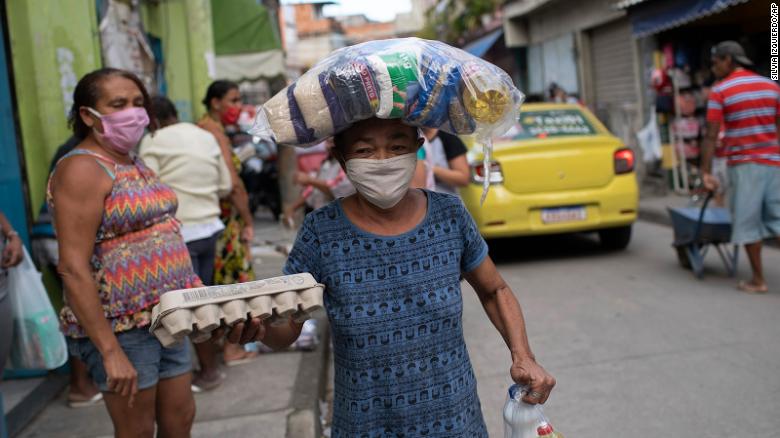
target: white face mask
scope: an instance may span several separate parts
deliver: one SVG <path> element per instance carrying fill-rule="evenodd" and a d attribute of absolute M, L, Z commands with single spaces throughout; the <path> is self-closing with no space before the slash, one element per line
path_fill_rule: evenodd
<path fill-rule="evenodd" d="M 351 159 L 346 162 L 346 172 L 349 179 L 363 197 L 374 205 L 382 209 L 388 209 L 394 207 L 404 196 L 407 192 L 415 171 L 417 160 L 416 153 L 409 153 L 399 156 L 382 160 L 372 159 Z"/>

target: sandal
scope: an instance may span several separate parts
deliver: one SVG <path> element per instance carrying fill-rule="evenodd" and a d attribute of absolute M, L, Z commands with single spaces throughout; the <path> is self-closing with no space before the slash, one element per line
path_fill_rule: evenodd
<path fill-rule="evenodd" d="M 225 365 L 229 367 L 240 365 L 254 361 L 259 356 L 257 351 L 245 351 L 242 356 L 235 359 L 229 360 L 225 360 Z"/>
<path fill-rule="evenodd" d="M 220 386 L 226 378 L 226 374 L 222 372 L 218 372 L 215 378 L 211 379 L 207 379 L 196 373 L 193 378 L 191 385 L 191 389 L 193 393 L 201 393 L 206 391 L 210 391 Z"/>
<path fill-rule="evenodd" d="M 94 396 L 88 398 L 85 396 L 78 394 L 69 394 L 67 402 L 68 407 L 73 409 L 82 408 L 93 406 L 103 403 L 103 395 L 101 392 L 97 392 Z"/>
<path fill-rule="evenodd" d="M 764 294 L 768 292 L 768 287 L 765 285 L 760 286 L 744 281 L 740 281 L 738 284 L 737 289 L 743 292 L 751 294 Z"/>

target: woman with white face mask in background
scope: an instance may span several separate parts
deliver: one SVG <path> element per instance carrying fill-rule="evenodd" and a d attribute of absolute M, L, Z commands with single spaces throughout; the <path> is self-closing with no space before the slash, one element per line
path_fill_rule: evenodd
<path fill-rule="evenodd" d="M 307 215 L 284 269 L 285 274 L 308 272 L 326 286 L 325 303 L 332 331 L 335 368 L 335 387 L 332 437 L 403 435 L 410 436 L 487 437 L 472 369 L 462 333 L 461 275 L 475 288 L 485 310 L 509 348 L 507 366 L 514 381 L 530 385 L 527 403 L 544 403 L 556 381 L 537 363 L 529 346 L 520 305 L 488 255 L 487 246 L 460 200 L 456 196 L 409 188 L 417 163 L 416 152 L 423 142 L 415 129 L 398 121 L 374 118 L 359 122 L 335 137 L 335 153 L 358 193 L 333 202 Z M 262 326 L 256 336 L 273 348 L 284 348 L 296 339 L 302 326 L 292 321 L 283 327 Z M 249 338 L 258 328 L 246 329 L 243 338 Z M 236 342 L 240 333 L 235 329 L 229 340 Z"/>

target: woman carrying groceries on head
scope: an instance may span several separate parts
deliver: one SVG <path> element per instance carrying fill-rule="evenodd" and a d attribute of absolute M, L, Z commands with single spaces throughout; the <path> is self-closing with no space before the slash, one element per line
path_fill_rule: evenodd
<path fill-rule="evenodd" d="M 358 193 L 331 203 L 306 217 L 283 272 L 289 274 L 308 272 L 325 285 L 325 305 L 332 330 L 335 370 L 333 437 L 374 436 L 406 436 L 487 437 L 476 388 L 476 382 L 464 340 L 461 321 L 463 304 L 460 283 L 461 275 L 473 286 L 488 316 L 506 342 L 511 360 L 510 375 L 514 381 L 531 386 L 524 400 L 529 403 L 545 403 L 556 381 L 538 364 L 528 344 L 522 310 L 514 294 L 495 267 L 471 216 L 456 196 L 409 188 L 417 163 L 416 153 L 423 142 L 416 130 L 397 119 L 372 119 L 360 121 L 335 137 L 335 153 Z M 273 348 L 281 348 L 295 341 L 302 326 L 292 321 L 283 326 L 273 326 L 255 321 L 241 332 L 234 328 L 228 339 L 234 342 L 255 337 Z"/>
<path fill-rule="evenodd" d="M 54 219 L 59 249 L 58 271 L 64 282 L 65 305 L 60 314 L 62 328 L 68 339 L 70 351 L 86 363 L 94 380 L 102 392 L 117 437 L 153 437 L 156 422 L 158 436 L 189 436 L 196 406 L 190 389 L 191 361 L 187 343 L 165 349 L 148 330 L 152 308 L 165 291 L 202 286 L 195 274 L 175 216 L 177 202 L 175 193 L 130 152 L 141 138 L 150 120 L 150 99 L 141 81 L 133 73 L 106 68 L 84 75 L 75 88 L 70 120 L 74 133 L 81 140 L 77 147 L 60 160 L 50 178 L 46 197 Z"/>
<path fill-rule="evenodd" d="M 253 219 L 249 206 L 249 199 L 244 185 L 239 176 L 241 169 L 241 163 L 234 153 L 229 139 L 225 132 L 225 126 L 236 124 L 240 115 L 241 97 L 237 84 L 231 81 L 217 80 L 209 86 L 203 102 L 208 112 L 199 120 L 198 126 L 210 132 L 216 139 L 231 175 L 232 191 L 221 202 L 221 219 L 225 228 L 217 243 L 213 284 L 218 285 L 233 284 L 255 280 L 249 246 L 254 238 Z M 216 354 L 216 346 L 210 341 L 195 346 L 202 366 L 198 381 L 202 383 L 201 389 L 209 389 L 222 378 L 217 369 Z M 240 364 L 257 356 L 256 352 L 248 352 L 239 346 L 225 343 L 223 357 L 227 365 Z"/>

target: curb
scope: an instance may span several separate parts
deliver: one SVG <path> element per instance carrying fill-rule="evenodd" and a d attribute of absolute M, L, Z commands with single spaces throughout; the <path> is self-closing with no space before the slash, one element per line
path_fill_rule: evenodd
<path fill-rule="evenodd" d="M 65 374 L 59 374 L 55 372 L 51 372 L 44 377 L 43 381 L 40 383 L 13 408 L 6 414 L 6 424 L 8 436 L 13 437 L 21 433 L 32 421 L 37 415 L 43 411 L 46 407 L 68 384 L 68 376 Z"/>
<path fill-rule="evenodd" d="M 285 438 L 320 438 L 322 433 L 320 401 L 324 396 L 328 374 L 327 369 L 330 352 L 330 342 L 328 320 L 326 316 L 317 318 L 319 343 L 313 351 L 302 352 L 297 374 L 291 391 L 290 402 L 288 407 L 291 411 L 286 417 L 286 427 Z M 261 277 L 265 275 L 271 276 L 280 275 L 292 243 L 266 240 L 259 241 L 252 247 L 254 263 L 261 262 L 255 265 L 255 273 Z"/>
<path fill-rule="evenodd" d="M 638 218 L 644 221 L 670 227 L 672 226 L 671 220 L 667 211 L 666 210 L 660 211 L 656 209 L 652 209 L 644 208 L 644 209 L 640 207 L 638 213 Z"/>
<path fill-rule="evenodd" d="M 287 416 L 286 438 L 318 438 L 322 436 L 320 404 L 319 402 L 324 396 L 327 381 L 327 366 L 330 353 L 330 337 L 327 317 L 322 317 L 317 319 L 320 343 L 317 349 L 311 352 L 303 353 L 293 388 L 290 407 L 294 410 Z"/>

